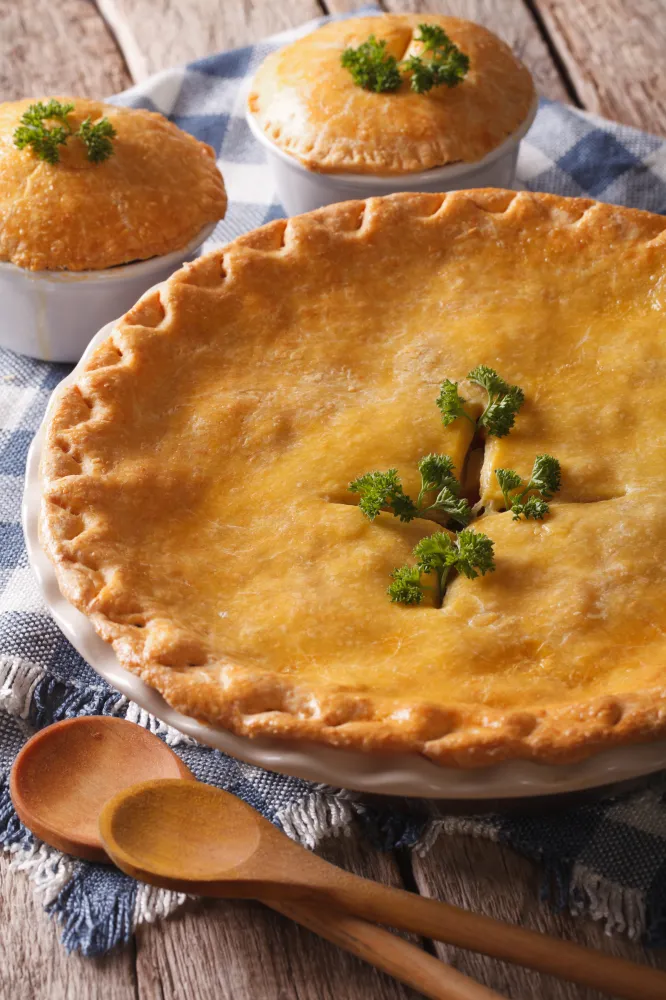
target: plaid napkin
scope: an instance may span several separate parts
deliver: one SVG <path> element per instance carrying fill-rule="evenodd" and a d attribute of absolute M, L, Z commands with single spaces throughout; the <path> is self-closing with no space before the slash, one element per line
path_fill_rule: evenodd
<path fill-rule="evenodd" d="M 501 841 L 542 864 L 551 902 L 605 921 L 608 929 L 666 944 L 666 806 L 655 783 L 630 796 L 529 818 L 503 816 L 454 818 L 441 815 L 436 804 L 373 799 L 266 772 L 199 745 L 161 724 L 111 689 L 75 652 L 54 624 L 43 605 L 27 561 L 19 515 L 26 453 L 50 394 L 68 369 L 0 351 L 0 843 L 14 855 L 14 865 L 31 875 L 48 911 L 61 919 L 64 945 L 92 957 L 128 939 L 137 923 L 162 917 L 182 903 L 181 897 L 137 883 L 112 868 L 76 861 L 35 840 L 21 825 L 12 808 L 7 787 L 7 774 L 20 747 L 36 729 L 71 716 L 94 714 L 120 715 L 156 732 L 179 753 L 198 778 L 239 795 L 293 837 L 312 847 L 331 833 L 356 825 L 372 842 L 388 849 L 408 845 L 425 852 L 439 834 L 462 832 Z M 117 103 L 157 110 L 216 148 L 230 196 L 230 211 L 211 241 L 217 245 L 283 214 L 262 157 L 243 119 L 244 96 L 250 76 L 268 52 L 313 28 L 312 24 L 254 46 L 222 54 L 161 74 L 116 98 Z M 519 184 L 525 188 L 580 195 L 666 213 L 666 141 L 544 100 L 519 156 Z"/>

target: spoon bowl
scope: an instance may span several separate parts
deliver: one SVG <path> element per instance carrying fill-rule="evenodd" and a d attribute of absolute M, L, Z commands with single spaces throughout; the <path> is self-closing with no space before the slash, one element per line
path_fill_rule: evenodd
<path fill-rule="evenodd" d="M 98 821 L 101 808 L 111 795 L 135 783 L 150 778 L 177 778 L 194 780 L 191 772 L 165 743 L 149 731 L 119 718 L 104 716 L 88 716 L 63 721 L 41 730 L 25 744 L 16 759 L 10 777 L 10 794 L 20 821 L 46 843 L 63 851 L 91 861 L 111 863 L 100 840 Z"/>
<path fill-rule="evenodd" d="M 234 796 L 206 784 L 196 783 L 191 788 L 183 782 L 169 782 L 168 796 L 163 795 L 164 781 L 151 780 L 133 786 L 111 810 L 103 809 L 99 819 L 99 828 L 105 841 L 113 844 L 114 859 L 157 877 L 196 881 L 234 877 L 242 864 L 256 852 L 261 839 L 260 824 L 265 823 L 274 830 L 256 811 Z M 185 830 L 183 816 L 189 817 Z"/>

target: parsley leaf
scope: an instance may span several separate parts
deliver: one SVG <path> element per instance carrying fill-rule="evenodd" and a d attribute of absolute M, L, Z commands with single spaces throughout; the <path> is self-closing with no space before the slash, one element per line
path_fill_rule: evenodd
<path fill-rule="evenodd" d="M 385 507 L 402 521 L 411 521 L 418 513 L 416 506 L 409 496 L 405 494 L 396 469 L 390 469 L 386 472 L 376 471 L 367 473 L 351 482 L 348 487 L 350 491 L 360 495 L 359 508 L 372 521 L 377 517 L 381 510 Z"/>
<path fill-rule="evenodd" d="M 524 401 L 524 392 L 519 387 L 508 383 L 493 369 L 485 365 L 479 365 L 467 374 L 467 378 L 485 389 L 488 395 L 488 402 L 485 409 L 479 419 L 478 424 L 487 428 L 489 434 L 498 437 L 502 437 L 508 434 L 514 424 L 515 418 Z"/>
<path fill-rule="evenodd" d="M 422 509 L 419 513 L 424 514 L 429 511 L 433 511 L 443 513 L 462 526 L 467 526 L 474 516 L 472 509 L 466 499 L 458 497 L 456 492 L 449 487 L 445 486 L 438 494 L 433 504 L 428 507 Z M 459 485 L 456 480 L 456 486 L 459 490 Z"/>
<path fill-rule="evenodd" d="M 20 150 L 30 146 L 37 157 L 53 165 L 58 163 L 60 159 L 59 146 L 65 145 L 71 136 L 80 137 L 86 147 L 89 161 L 100 162 L 108 158 L 113 152 L 112 140 L 117 133 L 106 116 L 94 125 L 89 117 L 83 121 L 78 130 L 74 131 L 67 117 L 74 109 L 74 104 L 51 99 L 48 103 L 36 102 L 28 107 L 21 117 L 20 123 L 13 133 L 14 143 Z M 55 121 L 59 124 L 49 128 L 45 123 L 49 121 Z"/>
<path fill-rule="evenodd" d="M 378 41 L 373 34 L 368 39 L 356 48 L 350 47 L 345 48 L 341 57 L 342 66 L 349 70 L 355 83 L 364 89 L 378 93 L 397 90 L 402 82 L 397 59 L 386 50 L 386 40 Z"/>
<path fill-rule="evenodd" d="M 392 602 L 408 604 L 419 604 L 429 587 L 421 582 L 421 574 L 436 574 L 436 604 L 440 607 L 452 570 L 471 579 L 495 570 L 493 543 L 487 536 L 469 529 L 465 529 L 453 537 L 444 532 L 437 532 L 421 540 L 414 548 L 413 555 L 417 562 L 415 567 L 407 565 L 395 570 L 392 575 L 393 582 L 387 590 Z"/>
<path fill-rule="evenodd" d="M 558 460 L 547 454 L 541 454 L 536 456 L 530 478 L 528 489 L 538 490 L 546 500 L 551 499 L 554 494 L 559 491 L 561 483 L 561 468 Z"/>
<path fill-rule="evenodd" d="M 394 570 L 391 575 L 393 582 L 389 585 L 387 592 L 392 602 L 410 605 L 416 605 L 422 602 L 424 595 L 424 589 L 420 581 L 421 577 L 421 572 L 418 566 L 404 566 Z"/>
<path fill-rule="evenodd" d="M 466 529 L 457 536 L 458 558 L 455 565 L 458 572 L 471 579 L 495 570 L 494 555 L 494 546 L 492 540 L 482 533 L 478 533 L 470 529 Z"/>
<path fill-rule="evenodd" d="M 432 57 L 425 61 L 422 56 L 412 56 L 402 64 L 411 75 L 411 89 L 417 93 L 426 93 L 436 86 L 445 85 L 450 88 L 458 85 L 465 77 L 469 69 L 469 57 L 460 50 L 439 25 L 431 24 L 419 24 L 420 34 L 414 39 L 423 44 L 423 53 Z"/>
<path fill-rule="evenodd" d="M 510 508 L 513 514 L 513 520 L 520 520 L 521 516 L 526 519 L 543 520 L 549 512 L 549 505 L 542 499 L 533 494 L 526 501 L 514 500 Z"/>
<path fill-rule="evenodd" d="M 515 471 L 506 469 L 496 469 L 495 474 L 502 492 L 506 509 L 512 511 L 514 520 L 526 519 L 543 520 L 549 510 L 548 502 L 561 487 L 561 470 L 559 461 L 551 455 L 541 454 L 535 458 L 529 480 L 525 483 Z M 520 492 L 511 494 L 516 490 Z"/>
<path fill-rule="evenodd" d="M 464 409 L 465 400 L 458 394 L 458 383 L 454 382 L 449 379 L 446 379 L 441 383 L 439 395 L 436 400 L 436 404 L 440 412 L 442 420 L 442 424 L 446 427 L 459 417 L 466 417 L 476 428 L 476 422 Z"/>
<path fill-rule="evenodd" d="M 63 104 L 55 100 L 50 100 L 47 104 L 37 102 L 29 106 L 20 119 L 20 123 L 14 132 L 14 143 L 20 149 L 31 146 L 36 156 L 53 165 L 59 161 L 59 146 L 65 144 L 72 131 L 67 121 L 67 116 L 74 108 L 73 103 Z M 61 123 L 51 128 L 46 127 L 44 121 L 57 121 Z"/>
<path fill-rule="evenodd" d="M 451 487 L 457 482 L 453 473 L 454 464 L 452 459 L 447 455 L 431 453 L 421 458 L 418 464 L 418 469 L 421 475 L 421 488 L 416 502 L 420 504 L 425 494 L 432 491 L 441 489 L 445 486 Z"/>
<path fill-rule="evenodd" d="M 501 468 L 494 471 L 502 493 L 506 509 L 508 509 L 512 506 L 512 502 L 509 496 L 510 491 L 519 488 L 522 484 L 522 479 L 515 471 Z"/>
<path fill-rule="evenodd" d="M 89 160 L 93 162 L 101 162 L 108 158 L 113 152 L 112 140 L 116 137 L 117 132 L 106 116 L 94 125 L 89 116 L 81 124 L 76 134 L 80 137 L 86 146 Z"/>

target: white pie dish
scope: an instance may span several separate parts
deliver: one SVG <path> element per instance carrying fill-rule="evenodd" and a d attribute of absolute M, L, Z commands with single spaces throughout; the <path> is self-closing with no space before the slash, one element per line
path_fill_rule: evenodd
<path fill-rule="evenodd" d="M 94 332 L 102 326 L 130 309 L 149 287 L 166 279 L 186 261 L 192 259 L 216 227 L 214 222 L 205 226 L 185 247 L 168 254 L 106 269 L 83 271 L 32 271 L 8 262 L 0 262 L 0 346 L 42 360 L 54 362 L 75 362 L 80 359 Z"/>
<path fill-rule="evenodd" d="M 274 143 L 259 126 L 253 113 L 248 109 L 246 113 L 247 122 L 254 137 L 264 149 L 279 200 L 289 216 L 302 214 L 329 204 L 407 191 L 422 192 L 445 192 L 455 190 L 487 187 L 510 188 L 514 185 L 516 166 L 520 143 L 534 121 L 538 107 L 536 96 L 527 116 L 518 129 L 481 159 L 475 162 L 455 163 L 425 171 L 387 176 L 366 174 L 314 172 Z"/>
<path fill-rule="evenodd" d="M 472 770 L 438 766 L 420 755 L 363 753 L 286 740 L 242 737 L 220 728 L 202 724 L 176 711 L 152 688 L 121 666 L 112 648 L 97 635 L 89 619 L 68 603 L 60 593 L 54 568 L 39 544 L 38 527 L 40 500 L 39 467 L 47 415 L 32 444 L 28 457 L 22 515 L 29 561 L 35 573 L 45 603 L 66 637 L 91 666 L 117 690 L 169 725 L 191 737 L 251 764 L 313 781 L 370 793 L 476 802 L 523 799 L 569 793 L 628 781 L 666 768 L 666 741 L 610 749 L 573 765 L 546 765 L 517 760 Z M 91 340 L 81 363 L 114 328 L 111 322 Z M 77 369 L 56 389 L 48 410 L 62 387 L 77 378 Z"/>

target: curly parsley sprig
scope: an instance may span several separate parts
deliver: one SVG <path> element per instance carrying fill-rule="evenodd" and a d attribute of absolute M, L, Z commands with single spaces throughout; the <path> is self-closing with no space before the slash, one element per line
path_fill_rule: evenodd
<path fill-rule="evenodd" d="M 486 407 L 477 420 L 473 419 L 465 409 L 467 402 L 458 392 L 458 383 L 447 379 L 442 383 L 436 403 L 440 411 L 443 425 L 447 426 L 459 417 L 463 417 L 470 421 L 475 429 L 482 427 L 491 435 L 498 437 L 506 436 L 514 425 L 515 419 L 524 401 L 524 392 L 520 387 L 510 384 L 489 366 L 481 364 L 477 366 L 468 373 L 467 379 L 485 389 L 488 397 Z"/>
<path fill-rule="evenodd" d="M 342 66 L 349 70 L 355 83 L 364 89 L 378 93 L 382 92 L 393 91 L 399 88 L 402 80 L 397 59 L 386 50 L 386 40 L 379 41 L 372 34 L 368 39 L 356 48 L 348 47 L 343 51 L 341 58 Z"/>
<path fill-rule="evenodd" d="M 529 479 L 526 484 L 514 470 L 504 469 L 496 469 L 495 474 L 502 493 L 506 509 L 513 513 L 513 520 L 527 519 L 542 520 L 549 511 L 548 502 L 560 488 L 561 480 L 561 470 L 559 461 L 551 455 L 541 454 L 536 456 Z"/>
<path fill-rule="evenodd" d="M 437 532 L 421 540 L 413 550 L 416 566 L 405 565 L 394 570 L 387 592 L 392 602 L 406 604 L 420 604 L 430 587 L 422 582 L 422 575 L 435 574 L 435 604 L 440 607 L 451 575 L 455 572 L 471 579 L 495 570 L 493 541 L 484 534 L 467 528 L 452 537 L 444 532 Z"/>
<path fill-rule="evenodd" d="M 419 24 L 420 35 L 415 40 L 422 43 L 424 52 L 431 56 L 426 61 L 420 56 L 412 56 L 402 64 L 411 75 L 410 88 L 418 94 L 430 91 L 434 87 L 445 85 L 450 88 L 457 86 L 465 77 L 469 69 L 469 57 L 459 49 L 440 26 L 432 24 Z"/>
<path fill-rule="evenodd" d="M 378 41 L 373 34 L 358 46 L 345 48 L 341 56 L 341 65 L 350 72 L 355 83 L 364 89 L 378 93 L 396 91 L 404 80 L 401 69 L 409 76 L 411 89 L 418 94 L 425 93 L 438 86 L 456 87 L 463 80 L 469 69 L 469 57 L 460 50 L 440 25 L 423 23 L 418 25 L 419 34 L 414 39 L 423 45 L 423 54 L 411 56 L 400 63 L 387 49 L 386 40 Z"/>
<path fill-rule="evenodd" d="M 374 471 L 357 478 L 349 484 L 349 490 L 359 495 L 359 508 L 370 520 L 374 520 L 382 510 L 386 510 L 404 522 L 409 522 L 418 516 L 438 520 L 440 514 L 463 526 L 468 525 L 474 514 L 466 499 L 460 497 L 460 484 L 453 474 L 454 463 L 448 455 L 428 454 L 419 461 L 418 468 L 421 475 L 421 485 L 416 503 L 405 493 L 396 469 L 390 469 L 386 472 Z M 431 503 L 426 502 L 427 494 L 436 495 Z"/>
<path fill-rule="evenodd" d="M 73 136 L 80 138 L 86 147 L 89 161 L 97 163 L 102 162 L 113 153 L 113 140 L 116 136 L 116 131 L 106 116 L 93 124 L 89 116 L 80 125 L 78 130 L 74 131 L 67 117 L 74 109 L 74 103 L 62 103 L 52 98 L 48 103 L 36 102 L 28 107 L 21 117 L 20 123 L 14 132 L 14 143 L 20 150 L 30 146 L 37 157 L 53 165 L 58 163 L 60 159 L 59 147 L 66 144 L 69 138 Z M 48 128 L 47 122 L 59 123 Z"/>

